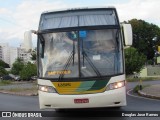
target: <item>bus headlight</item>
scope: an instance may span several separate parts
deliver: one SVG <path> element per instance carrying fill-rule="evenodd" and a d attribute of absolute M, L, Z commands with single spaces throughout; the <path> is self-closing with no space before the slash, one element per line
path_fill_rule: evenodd
<path fill-rule="evenodd" d="M 39 85 L 38 88 L 40 91 L 51 93 L 56 93 L 56 89 L 55 91 L 54 87 L 50 86 Z"/>
<path fill-rule="evenodd" d="M 107 86 L 106 90 L 111 90 L 123 87 L 125 86 L 125 81 L 122 81 L 118 82 L 112 83 Z"/>

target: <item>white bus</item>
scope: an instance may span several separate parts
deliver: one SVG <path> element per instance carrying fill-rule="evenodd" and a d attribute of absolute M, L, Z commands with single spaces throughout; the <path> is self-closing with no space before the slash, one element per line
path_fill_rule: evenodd
<path fill-rule="evenodd" d="M 120 25 L 117 13 L 114 7 L 108 7 L 104 8 L 88 8 L 68 9 L 66 10 L 45 12 L 41 14 L 38 31 L 32 31 L 25 32 L 25 39 L 30 47 L 31 33 L 36 33 L 38 37 L 37 48 L 38 83 L 39 103 L 41 109 L 48 108 L 55 108 L 55 110 L 59 110 L 71 108 L 86 108 L 109 107 L 119 107 L 127 105 L 126 104 L 125 71 L 124 64 L 124 46 L 128 46 L 132 44 L 132 30 L 130 24 L 124 24 Z M 25 49 L 29 49 L 27 45 Z"/>

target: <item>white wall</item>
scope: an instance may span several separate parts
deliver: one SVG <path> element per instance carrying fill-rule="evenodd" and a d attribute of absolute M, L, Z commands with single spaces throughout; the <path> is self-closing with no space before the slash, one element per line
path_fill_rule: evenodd
<path fill-rule="evenodd" d="M 0 45 L 2 48 L 2 60 L 7 63 L 10 64 L 10 48 L 8 44 L 9 43 L 0 43 Z"/>
<path fill-rule="evenodd" d="M 18 57 L 18 48 L 14 47 L 10 47 L 10 67 L 12 67 L 12 65 Z"/>

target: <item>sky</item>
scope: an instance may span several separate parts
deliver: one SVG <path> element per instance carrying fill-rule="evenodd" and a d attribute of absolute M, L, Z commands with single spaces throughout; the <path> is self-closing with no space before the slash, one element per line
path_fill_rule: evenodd
<path fill-rule="evenodd" d="M 101 7 L 112 6 L 116 7 L 119 16 L 120 22 L 130 20 L 134 18 L 144 20 L 150 23 L 157 24 L 160 28 L 160 0 L 0 0 L 0 43 L 8 43 L 10 46 L 19 47 L 21 42 L 23 42 L 24 32 L 28 30 L 37 30 L 38 28 L 39 20 L 41 13 L 45 11 L 52 10 L 82 7 Z M 33 35 L 33 39 L 34 47 L 36 44 L 36 35 Z"/>

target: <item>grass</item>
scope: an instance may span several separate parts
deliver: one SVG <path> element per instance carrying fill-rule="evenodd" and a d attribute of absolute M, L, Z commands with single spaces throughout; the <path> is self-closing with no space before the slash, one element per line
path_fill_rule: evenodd
<path fill-rule="evenodd" d="M 141 80 L 143 81 L 147 81 L 160 80 L 160 77 L 144 77 L 142 78 L 126 78 L 128 82 L 137 82 Z"/>
<path fill-rule="evenodd" d="M 139 85 L 136 85 L 133 90 L 134 93 L 138 93 L 139 88 L 140 90 Z"/>
<path fill-rule="evenodd" d="M 11 92 L 31 92 L 32 93 L 37 92 L 37 87 L 34 87 L 30 88 L 12 88 L 7 91 Z"/>
<path fill-rule="evenodd" d="M 10 80 L 0 80 L 0 86 L 8 85 L 12 84 L 12 81 Z"/>
<path fill-rule="evenodd" d="M 30 88 L 17 87 L 21 84 L 21 82 L 14 81 L 14 82 L 10 80 L 0 80 L 0 86 L 8 86 L 14 84 L 20 84 L 17 86 L 16 86 L 13 88 L 8 89 L 0 88 L 0 90 L 4 91 L 13 92 L 23 92 L 26 93 L 24 92 L 29 93 L 33 93 L 37 92 L 37 86 L 36 82 L 33 82 L 33 86 Z"/>
<path fill-rule="evenodd" d="M 134 93 L 138 93 L 138 90 L 140 90 L 140 86 L 138 85 L 136 85 L 133 90 Z M 142 85 L 142 89 L 146 88 L 144 87 L 149 87 L 151 85 Z"/>

